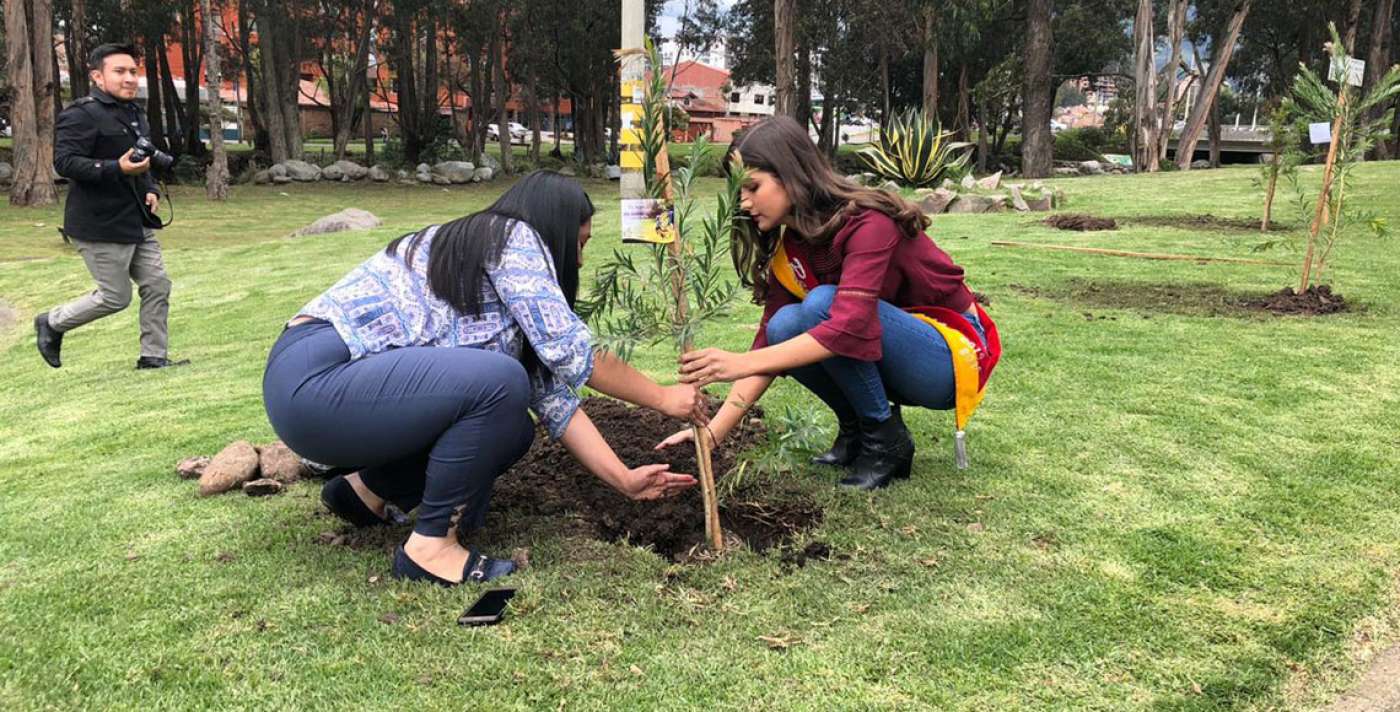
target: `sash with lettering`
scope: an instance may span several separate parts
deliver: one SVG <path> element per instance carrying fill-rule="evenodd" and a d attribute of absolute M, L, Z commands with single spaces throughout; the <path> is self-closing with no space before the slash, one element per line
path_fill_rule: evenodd
<path fill-rule="evenodd" d="M 947 308 L 927 306 L 900 307 L 905 311 L 932 326 L 944 339 L 952 355 L 955 381 L 955 450 L 957 467 L 964 470 L 968 465 L 965 430 L 967 423 L 982 401 L 988 379 L 1000 358 L 1002 350 L 998 332 L 993 321 L 983 308 L 974 302 L 974 308 L 986 334 L 985 344 L 973 326 L 961 313 Z M 770 263 L 770 269 L 779 283 L 796 298 L 803 299 L 818 283 L 801 242 L 783 235 Z"/>

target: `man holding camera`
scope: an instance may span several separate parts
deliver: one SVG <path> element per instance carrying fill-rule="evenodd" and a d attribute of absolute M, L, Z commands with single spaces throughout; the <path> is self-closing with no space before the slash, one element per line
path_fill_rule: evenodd
<path fill-rule="evenodd" d="M 70 181 L 62 232 L 76 245 L 97 285 L 93 292 L 35 317 L 38 350 L 46 362 L 55 369 L 61 366 L 60 349 L 65 332 L 126 308 L 131 301 L 133 281 L 139 289 L 141 348 L 137 369 L 161 368 L 185 364 L 167 358 L 167 314 L 171 282 L 165 271 L 160 246 L 153 233 L 162 226 L 155 215 L 160 199 L 155 182 L 149 173 L 153 150 L 134 151 L 138 141 L 148 136 L 148 125 L 135 101 L 140 82 L 135 47 L 107 43 L 94 49 L 88 59 L 93 88 L 90 95 L 76 100 L 61 112 L 56 125 L 55 170 Z M 170 160 L 159 153 L 155 157 Z"/>

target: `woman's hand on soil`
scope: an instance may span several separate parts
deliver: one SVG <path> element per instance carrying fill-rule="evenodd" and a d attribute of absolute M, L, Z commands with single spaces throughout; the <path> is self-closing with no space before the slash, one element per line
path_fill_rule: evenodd
<path fill-rule="evenodd" d="M 663 397 L 658 411 L 670 417 L 691 422 L 700 425 L 706 425 L 710 419 L 707 409 L 706 397 L 697 386 L 685 384 L 662 387 Z"/>
<path fill-rule="evenodd" d="M 692 475 L 671 473 L 668 464 L 654 464 L 639 467 L 629 470 L 624 493 L 633 500 L 649 500 L 673 496 L 698 483 Z"/>
<path fill-rule="evenodd" d="M 717 382 L 732 382 L 751 375 L 744 363 L 744 355 L 730 352 L 715 348 L 708 348 L 684 353 L 680 358 L 680 381 L 700 387 Z"/>
<path fill-rule="evenodd" d="M 655 446 L 654 450 L 660 450 L 694 441 L 694 431 L 691 429 L 683 429 L 669 436 Z"/>

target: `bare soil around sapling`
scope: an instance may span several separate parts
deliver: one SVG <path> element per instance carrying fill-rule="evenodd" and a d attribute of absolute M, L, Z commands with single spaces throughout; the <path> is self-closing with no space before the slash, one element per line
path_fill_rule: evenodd
<path fill-rule="evenodd" d="M 1046 225 L 1060 230 L 1083 231 L 1090 231 L 1113 230 L 1117 228 L 1117 222 L 1111 218 L 1106 218 L 1080 213 L 1063 213 L 1050 216 L 1041 222 Z"/>
<path fill-rule="evenodd" d="M 478 532 L 460 531 L 464 545 L 490 545 L 510 539 L 510 534 L 540 529 L 644 547 L 669 560 L 685 561 L 705 543 L 703 499 L 698 485 L 675 497 L 650 501 L 632 501 L 590 473 L 541 429 L 527 454 L 497 480 L 486 525 Z M 720 518 L 728 543 L 740 542 L 758 554 L 778 549 L 822 519 L 822 507 L 795 488 L 758 480 L 742 484 L 725 493 L 724 478 L 739 465 L 738 454 L 767 440 L 761 409 L 756 407 L 713 454 L 712 460 L 721 493 Z M 668 463 L 673 472 L 698 475 L 695 448 L 689 443 L 659 453 L 652 448 L 685 425 L 662 415 L 605 398 L 585 399 L 583 408 L 623 462 L 634 467 L 651 463 Z M 318 539 L 323 544 L 389 552 L 406 537 L 410 526 L 405 519 L 396 527 L 348 528 L 327 513 L 318 512 L 328 526 Z M 808 552 L 801 561 L 825 558 Z"/>
<path fill-rule="evenodd" d="M 1329 285 L 1316 285 L 1299 294 L 1289 287 L 1272 294 L 1232 290 L 1217 284 L 1203 283 L 1153 283 L 1076 279 L 1055 287 L 1043 287 L 1015 284 L 1009 285 L 1012 291 L 1031 297 L 1065 302 L 1077 309 L 1126 309 L 1141 312 L 1148 318 L 1153 313 L 1244 318 L 1261 315 L 1320 316 L 1356 310 L 1342 295 L 1333 293 Z M 1087 320 L 1116 318 L 1083 310 Z"/>

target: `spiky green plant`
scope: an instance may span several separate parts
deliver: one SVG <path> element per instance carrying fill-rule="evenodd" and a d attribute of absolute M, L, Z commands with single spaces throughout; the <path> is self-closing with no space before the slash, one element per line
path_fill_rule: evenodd
<path fill-rule="evenodd" d="M 960 172 L 966 168 L 971 156 L 971 143 L 951 141 L 952 133 L 943 131 L 935 118 L 927 115 L 921 110 L 912 109 L 896 114 L 881 132 L 877 142 L 859 151 L 858 155 L 877 175 L 914 188 L 930 186 L 949 174 Z"/>

